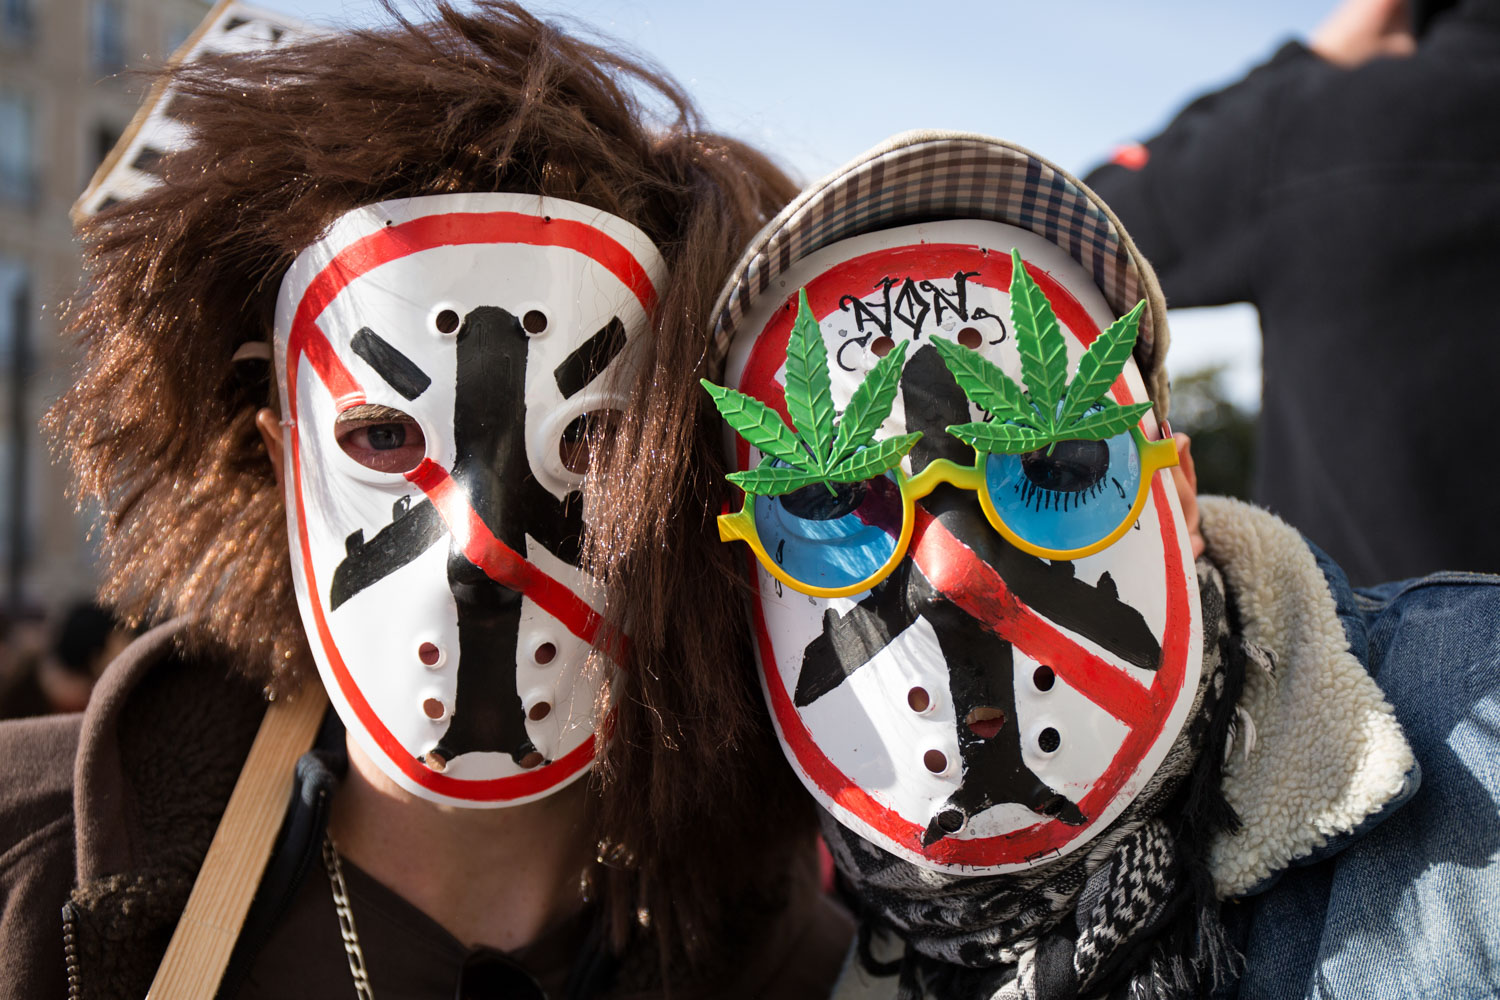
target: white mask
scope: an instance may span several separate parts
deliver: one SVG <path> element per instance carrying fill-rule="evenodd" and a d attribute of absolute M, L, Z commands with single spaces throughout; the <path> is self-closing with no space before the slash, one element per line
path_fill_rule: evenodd
<path fill-rule="evenodd" d="M 809 596 L 778 579 L 761 559 L 746 557 L 757 584 L 753 618 L 764 689 L 784 749 L 807 788 L 839 821 L 894 854 L 931 869 L 972 875 L 1013 871 L 1068 853 L 1102 831 L 1143 788 L 1189 717 L 1201 665 L 1201 624 L 1191 546 L 1168 469 L 1150 473 L 1142 493 L 1129 476 L 1160 432 L 1149 412 L 1140 423 L 1142 445 L 1129 433 L 1082 445 L 1086 479 L 1054 492 L 1022 477 L 988 492 L 1011 526 L 1021 531 L 1070 524 L 1108 506 L 1125 531 L 1104 549 L 1070 560 L 1041 558 L 1006 540 L 987 517 L 976 490 L 941 484 L 916 500 L 907 554 L 883 581 L 847 596 Z M 841 414 L 879 356 L 906 342 L 900 389 L 874 443 L 919 430 L 923 435 L 900 466 L 909 479 L 941 459 L 973 467 L 977 453 L 945 429 L 986 417 L 966 395 L 930 340 L 935 334 L 974 350 L 1021 384 L 1022 366 L 1010 317 L 1010 250 L 1017 248 L 1060 319 L 1071 377 L 1086 346 L 1117 318 L 1087 272 L 1056 245 L 1031 232 L 994 221 L 941 221 L 854 236 L 795 260 L 774 279 L 744 315 L 729 354 L 725 383 L 785 414 L 787 344 L 803 287 L 827 351 L 834 410 Z M 829 521 L 806 522 L 786 509 L 789 496 L 754 498 L 760 545 L 782 573 L 801 558 L 803 575 L 818 575 L 828 589 L 863 577 L 847 544 L 817 538 Z M 894 502 L 893 526 L 903 520 L 893 476 L 869 481 L 888 498 L 852 516 L 877 525 Z M 1131 360 L 1109 394 L 1120 405 L 1147 400 L 1145 387 Z M 762 455 L 732 434 L 735 469 L 755 469 Z M 892 552 L 894 526 L 877 539 Z M 1128 516 L 1136 496 L 1144 497 L 1139 516 Z"/>
<path fill-rule="evenodd" d="M 654 246 L 636 227 L 596 209 L 530 194 L 452 194 L 385 202 L 349 212 L 297 257 L 282 283 L 275 316 L 275 356 L 283 404 L 285 484 L 294 583 L 312 651 L 334 707 L 361 748 L 402 788 L 437 803 L 481 807 L 517 804 L 549 794 L 581 776 L 591 764 L 601 689 L 608 679 L 584 665 L 601 625 L 597 588 L 577 567 L 583 520 L 578 432 L 586 416 L 624 408 L 638 340 L 645 335 L 665 268 Z"/>

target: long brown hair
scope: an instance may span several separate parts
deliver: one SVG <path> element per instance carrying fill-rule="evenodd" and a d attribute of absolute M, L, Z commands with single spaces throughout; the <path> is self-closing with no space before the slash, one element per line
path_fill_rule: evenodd
<path fill-rule="evenodd" d="M 438 3 L 430 22 L 351 32 L 260 55 L 218 57 L 175 71 L 180 117 L 192 129 L 193 143 L 163 160 L 161 186 L 98 215 L 82 229 L 91 284 L 72 310 L 70 328 L 87 350 L 80 377 L 47 417 L 58 448 L 77 472 L 79 493 L 103 506 L 103 597 L 133 619 L 190 618 L 193 641 L 227 650 L 249 675 L 275 690 L 302 682 L 311 663 L 291 587 L 282 496 L 253 420 L 270 393 L 265 366 L 230 361 L 239 344 L 268 338 L 271 305 L 288 263 L 342 213 L 384 199 L 459 191 L 528 191 L 590 204 L 636 224 L 656 242 L 670 267 L 648 360 L 611 445 L 602 441 L 585 487 L 591 524 L 584 561 L 607 584 L 607 613 L 631 638 L 633 651 L 595 767 L 600 838 L 611 847 L 603 892 L 615 945 L 654 935 L 663 961 L 698 973 L 719 966 L 737 930 L 772 907 L 794 842 L 806 829 L 805 808 L 758 705 L 742 601 L 724 550 L 711 531 L 723 479 L 716 439 L 696 382 L 705 354 L 707 312 L 738 251 L 795 189 L 768 159 L 738 142 L 701 131 L 695 108 L 675 83 L 639 61 L 568 35 L 513 3 L 488 1 L 462 12 Z"/>

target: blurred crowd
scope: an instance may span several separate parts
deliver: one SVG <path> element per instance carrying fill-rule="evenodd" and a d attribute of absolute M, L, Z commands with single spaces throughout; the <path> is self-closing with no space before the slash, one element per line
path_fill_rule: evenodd
<path fill-rule="evenodd" d="M 43 615 L 0 615 L 0 718 L 18 718 L 81 711 L 86 707 L 94 685 L 110 661 L 128 644 L 134 633 L 119 624 L 109 610 L 92 601 L 78 600 L 50 617 Z"/>

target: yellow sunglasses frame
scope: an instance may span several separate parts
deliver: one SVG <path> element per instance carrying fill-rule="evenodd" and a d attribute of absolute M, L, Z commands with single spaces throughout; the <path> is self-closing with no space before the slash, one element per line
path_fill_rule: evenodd
<path fill-rule="evenodd" d="M 857 584 L 838 588 L 814 587 L 789 576 L 770 556 L 759 539 L 753 515 L 754 494 L 746 494 L 740 510 L 717 518 L 721 542 L 745 541 L 763 566 L 786 587 L 810 596 L 828 598 L 849 596 L 869 590 L 890 575 L 906 554 L 915 527 L 914 503 L 927 496 L 943 483 L 976 493 L 989 522 L 1010 544 L 1027 553 L 1052 560 L 1081 558 L 1097 553 L 1117 542 L 1140 516 L 1157 473 L 1180 464 L 1175 443 L 1169 435 L 1158 441 L 1148 441 L 1138 427 L 1131 428 L 1143 469 L 1137 494 L 1131 509 L 1113 531 L 1087 546 L 1066 550 L 1050 549 L 1022 540 L 1001 518 L 988 493 L 983 465 L 989 453 L 976 451 L 975 464 L 965 467 L 946 459 L 937 459 L 909 480 L 899 468 L 894 471 L 902 499 L 902 530 L 891 556 L 879 569 Z"/>

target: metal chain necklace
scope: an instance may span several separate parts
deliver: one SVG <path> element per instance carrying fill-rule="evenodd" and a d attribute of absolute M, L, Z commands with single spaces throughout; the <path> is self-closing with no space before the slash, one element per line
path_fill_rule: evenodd
<path fill-rule="evenodd" d="M 353 979 L 358 1000 L 373 1000 L 373 992 L 370 985 L 364 957 L 353 915 L 338 853 L 330 837 L 325 835 L 322 845 L 322 857 L 330 882 L 345 952 Z"/>

